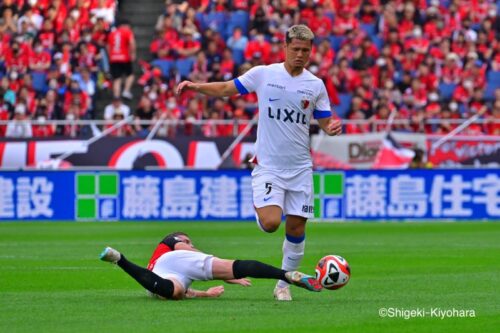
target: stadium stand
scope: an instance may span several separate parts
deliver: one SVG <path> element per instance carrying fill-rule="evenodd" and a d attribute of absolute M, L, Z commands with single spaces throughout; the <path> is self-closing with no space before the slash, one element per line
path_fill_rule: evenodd
<path fill-rule="evenodd" d="M 207 81 L 230 80 L 249 67 L 283 60 L 281 45 L 286 30 L 291 24 L 307 23 L 317 35 L 309 69 L 324 80 L 334 109 L 341 118 L 371 121 L 380 119 L 379 109 L 399 110 L 399 118 L 409 120 L 408 130 L 432 132 L 432 126 L 417 126 L 411 123 L 423 110 L 425 119 L 462 118 L 485 106 L 487 110 L 481 118 L 493 119 L 497 113 L 494 109 L 500 99 L 500 26 L 498 2 L 489 0 L 446 1 L 432 0 L 403 1 L 355 0 L 338 1 L 268 0 L 243 1 L 239 0 L 166 0 L 161 14 L 151 1 L 131 3 L 130 9 L 158 17 L 154 30 L 142 25 L 131 26 L 138 36 L 140 77 L 138 95 L 132 104 L 132 112 L 138 113 L 147 98 L 153 109 L 153 120 L 168 111 L 168 101 L 174 99 L 178 110 L 168 119 L 234 119 L 237 110 L 244 110 L 244 119 L 251 118 L 256 111 L 254 95 L 229 99 L 221 111 L 216 99 L 198 96 L 189 91 L 176 98 L 173 93 L 174 86 L 182 79 L 195 79 Z M 113 0 L 0 0 L 0 73 L 1 119 L 16 119 L 16 106 L 26 111 L 23 119 L 103 119 L 103 108 L 110 100 L 101 100 L 104 92 L 110 94 L 111 86 L 109 60 L 106 48 L 108 34 L 114 27 L 120 4 Z M 50 131 L 33 131 L 32 135 L 63 135 L 68 133 L 64 126 L 52 126 Z M 195 98 L 198 106 L 197 112 L 187 112 L 189 102 Z M 207 131 L 214 135 L 231 135 L 232 131 Z M 484 123 L 480 131 L 491 135 L 490 126 Z M 360 100 L 361 106 L 353 109 L 352 100 Z M 123 132 L 131 134 L 145 131 L 141 130 Z M 361 128 L 371 130 L 377 126 L 366 126 Z M 74 135 L 81 135 L 78 131 L 69 131 Z M 321 46 L 324 40 L 330 48 Z"/>

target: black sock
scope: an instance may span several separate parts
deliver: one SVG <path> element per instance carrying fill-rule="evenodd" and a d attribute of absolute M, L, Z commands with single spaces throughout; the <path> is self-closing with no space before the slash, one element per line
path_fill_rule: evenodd
<path fill-rule="evenodd" d="M 122 253 L 120 260 L 117 263 L 120 268 L 121 268 L 133 278 L 146 289 L 151 292 L 160 296 L 171 299 L 174 291 L 174 286 L 171 280 L 161 278 L 161 277 L 151 271 L 147 269 L 134 264 L 126 259 Z"/>
<path fill-rule="evenodd" d="M 233 264 L 233 274 L 236 279 L 247 277 L 260 278 L 276 279 L 286 281 L 284 282 L 289 282 L 285 276 L 286 271 L 282 270 L 270 265 L 258 261 L 252 260 L 235 260 Z"/>

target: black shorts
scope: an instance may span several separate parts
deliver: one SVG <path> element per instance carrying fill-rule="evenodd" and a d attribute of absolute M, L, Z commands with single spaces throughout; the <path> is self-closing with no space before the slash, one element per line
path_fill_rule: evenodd
<path fill-rule="evenodd" d="M 110 63 L 110 70 L 112 78 L 115 79 L 121 78 L 123 76 L 127 76 L 131 75 L 133 71 L 132 62 L 117 62 L 115 63 Z"/>

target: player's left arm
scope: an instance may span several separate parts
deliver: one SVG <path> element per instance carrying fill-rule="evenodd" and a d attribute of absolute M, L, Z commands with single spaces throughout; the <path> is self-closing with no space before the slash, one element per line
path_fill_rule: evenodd
<path fill-rule="evenodd" d="M 339 119 L 327 118 L 321 118 L 317 120 L 320 127 L 324 132 L 330 136 L 334 136 L 339 135 L 342 133 L 342 124 L 340 120 Z"/>
<path fill-rule="evenodd" d="M 318 122 L 321 129 L 328 135 L 333 136 L 341 134 L 342 130 L 342 125 L 340 120 L 332 118 L 332 114 L 330 105 L 330 101 L 325 87 L 323 83 L 321 82 L 320 92 L 317 99 L 315 104 L 315 108 L 313 112 L 313 116 Z"/>
<path fill-rule="evenodd" d="M 224 286 L 220 286 L 212 287 L 205 291 L 197 290 L 189 288 L 186 292 L 185 295 L 186 298 L 206 297 L 210 297 L 213 298 L 221 296 L 224 292 Z"/>

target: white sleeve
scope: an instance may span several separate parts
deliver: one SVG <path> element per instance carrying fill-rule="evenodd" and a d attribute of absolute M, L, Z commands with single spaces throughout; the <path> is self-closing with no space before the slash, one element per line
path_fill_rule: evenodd
<path fill-rule="evenodd" d="M 331 110 L 329 98 L 324 84 L 325 83 L 321 82 L 320 92 L 316 101 L 315 107 L 313 112 L 313 116 L 315 120 L 316 119 L 331 117 Z"/>
<path fill-rule="evenodd" d="M 262 80 L 263 74 L 265 73 L 264 66 L 257 66 L 252 68 L 245 73 L 234 80 L 234 82 L 237 88 L 239 93 L 242 95 L 250 93 L 256 91 L 259 84 Z"/>

